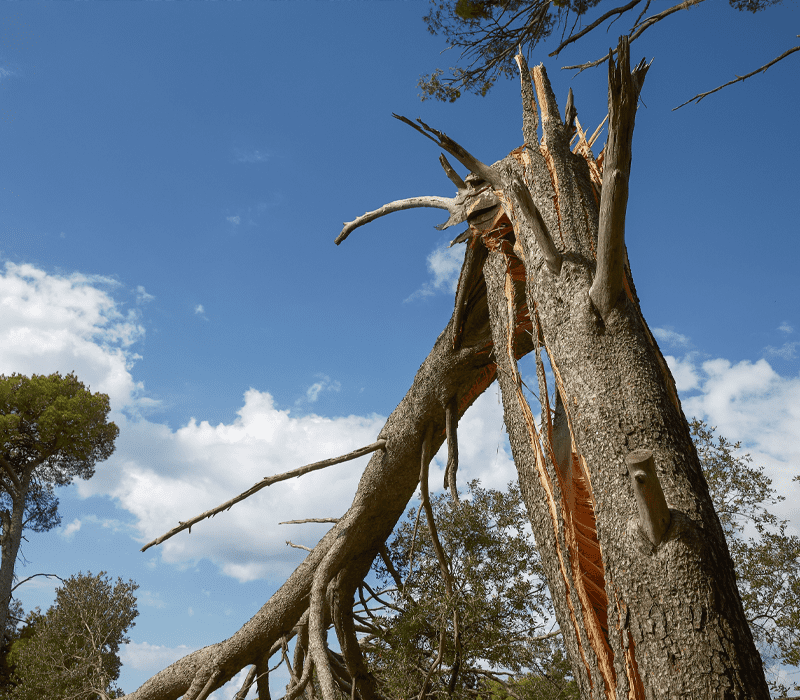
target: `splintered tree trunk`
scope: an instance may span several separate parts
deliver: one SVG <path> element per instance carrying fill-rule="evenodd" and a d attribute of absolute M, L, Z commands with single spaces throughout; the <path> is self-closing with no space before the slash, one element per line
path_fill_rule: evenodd
<path fill-rule="evenodd" d="M 575 151 L 570 149 L 575 117 L 571 96 L 563 122 L 543 67 L 533 69 L 543 137 L 536 134 L 536 110 L 523 68 L 526 145 L 493 167 L 498 179 L 493 188 L 502 204 L 494 230 L 482 235 L 490 251 L 484 270 L 504 412 L 514 458 L 573 670 L 584 698 L 769 698 L 761 661 L 742 610 L 733 566 L 669 370 L 641 313 L 628 266 L 623 237 L 632 132 L 638 92 L 646 67 L 630 73 L 627 44 L 621 41 L 617 66 L 610 56 L 609 135 L 604 154 L 595 160 L 578 122 Z M 523 393 L 514 353 L 513 327 L 523 308 L 532 316 L 542 414 L 538 428 Z M 536 237 L 537 222 L 511 193 L 517 179 L 524 179 L 547 234 L 561 255 L 561 269 L 554 268 Z M 556 387 L 547 387 L 546 361 L 551 368 Z M 506 220 L 513 226 L 513 234 L 498 230 Z M 554 406 L 549 406 L 548 389 L 555 390 Z"/>
<path fill-rule="evenodd" d="M 671 374 L 639 309 L 623 239 L 636 105 L 647 67 L 630 70 L 627 38 L 620 39 L 616 64 L 609 54 L 609 133 L 604 152 L 596 159 L 577 119 L 571 90 L 563 119 L 542 66 L 530 73 L 520 55 L 525 145 L 488 167 L 444 134 L 422 123 L 401 118 L 459 160 L 471 173 L 463 180 L 442 155 L 441 165 L 458 190 L 456 197 L 419 197 L 390 203 L 345 225 L 336 243 L 376 217 L 416 206 L 446 209 L 450 217 L 439 229 L 466 221 L 469 229 L 453 242 L 467 242 L 453 316 L 379 436 L 351 507 L 261 610 L 231 638 L 186 656 L 145 683 L 130 700 L 203 700 L 246 666 L 256 667 L 248 676 L 266 698 L 268 661 L 294 634 L 298 637 L 286 700 L 300 697 L 312 675 L 318 679 L 325 700 L 336 700 L 342 692 L 359 700 L 378 700 L 381 689 L 364 664 L 353 618 L 354 595 L 406 507 L 433 454 L 448 439 L 447 484 L 455 491 L 458 419 L 496 377 L 499 381 L 513 456 L 571 665 L 583 699 L 768 699 L 761 661 L 742 610 L 731 560 Z M 524 394 L 517 360 L 533 350 L 536 362 L 542 417 L 537 421 Z M 253 493 L 262 485 L 180 526 L 153 544 Z M 326 644 L 328 627 L 336 631 L 342 654 L 334 654 Z M 456 662 L 451 670 L 451 687 L 459 671 Z"/>

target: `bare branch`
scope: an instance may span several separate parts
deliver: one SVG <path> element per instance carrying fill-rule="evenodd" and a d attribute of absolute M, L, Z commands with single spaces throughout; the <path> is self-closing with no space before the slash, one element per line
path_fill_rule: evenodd
<path fill-rule="evenodd" d="M 11 588 L 11 592 L 28 581 L 38 576 L 50 577 L 54 577 L 59 579 L 62 583 L 66 583 L 64 579 L 59 576 L 55 574 L 43 573 L 38 573 L 27 577 L 15 585 Z"/>
<path fill-rule="evenodd" d="M 466 189 L 466 185 L 464 181 L 452 167 L 444 155 L 440 153 L 439 160 L 447 176 L 456 186 L 458 190 L 462 190 Z"/>
<path fill-rule="evenodd" d="M 344 227 L 335 240 L 337 246 L 346 239 L 353 230 L 374 220 L 394 212 L 416 208 L 437 208 L 447 210 L 452 215 L 456 213 L 456 199 L 436 196 L 421 196 L 389 202 L 376 210 L 366 213 L 349 222 L 345 222 Z M 442 229 L 454 224 L 448 221 L 441 225 Z"/>
<path fill-rule="evenodd" d="M 306 546 L 295 544 L 288 540 L 284 542 L 286 543 L 285 544 L 290 547 L 304 550 L 308 552 L 312 552 L 312 549 Z"/>
<path fill-rule="evenodd" d="M 352 460 L 385 447 L 387 440 L 379 439 L 378 441 L 342 456 L 310 464 L 288 472 L 265 478 L 243 493 L 217 507 L 207 511 L 185 522 L 180 522 L 178 526 L 144 546 L 140 551 L 144 552 L 150 547 L 160 544 L 183 530 L 191 528 L 196 523 L 229 509 L 237 503 L 249 497 L 264 488 L 278 482 L 301 476 L 307 473 Z"/>
<path fill-rule="evenodd" d="M 499 174 L 476 158 L 460 145 L 445 134 L 429 126 L 420 119 L 416 120 L 418 124 L 405 117 L 392 113 L 394 117 L 407 124 L 432 141 L 459 160 L 466 168 L 486 182 L 494 186 L 501 186 Z"/>
<path fill-rule="evenodd" d="M 309 519 L 295 520 L 285 521 L 279 522 L 280 525 L 287 524 L 294 524 L 317 523 L 337 523 L 339 519 L 337 518 L 311 518 Z"/>
<path fill-rule="evenodd" d="M 658 22 L 675 13 L 681 10 L 687 10 L 691 7 L 705 0 L 684 0 L 684 1 L 661 12 L 648 18 L 639 24 L 637 24 L 628 36 L 630 44 L 643 33 L 643 32 Z M 562 67 L 562 70 L 578 70 L 579 73 L 586 69 L 594 67 L 603 63 L 613 57 L 618 52 L 612 49 L 609 54 L 596 60 L 580 64 Z"/>
<path fill-rule="evenodd" d="M 763 73 L 773 65 L 795 52 L 800 51 L 800 46 L 796 46 L 788 50 L 768 63 L 753 71 L 743 76 L 738 76 L 734 79 L 712 90 L 698 94 L 693 97 L 672 110 L 675 111 L 692 102 L 698 104 L 701 100 L 710 95 L 721 90 L 726 87 L 738 82 L 743 81 L 759 73 Z"/>
<path fill-rule="evenodd" d="M 572 34 L 559 45 L 554 51 L 549 54 L 550 57 L 556 57 L 568 45 L 576 41 L 591 31 L 604 22 L 613 15 L 621 15 L 628 11 L 637 5 L 642 0 L 634 0 L 626 5 L 618 7 L 608 11 L 594 22 L 586 27 L 576 34 Z"/>

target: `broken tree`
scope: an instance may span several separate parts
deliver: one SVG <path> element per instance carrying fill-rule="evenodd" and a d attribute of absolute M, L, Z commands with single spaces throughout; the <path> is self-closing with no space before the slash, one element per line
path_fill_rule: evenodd
<path fill-rule="evenodd" d="M 457 420 L 496 377 L 502 392 L 505 420 L 521 486 L 573 671 L 584 698 L 769 698 L 762 665 L 743 613 L 732 564 L 671 375 L 640 310 L 625 249 L 624 229 L 636 104 L 647 69 L 643 63 L 630 71 L 628 40 L 624 36 L 609 63 L 608 140 L 597 159 L 577 118 L 571 92 L 562 118 L 543 66 L 529 70 L 519 55 L 523 102 L 523 146 L 489 167 L 441 132 L 401 117 L 471 171 L 463 180 L 442 155 L 442 166 L 459 191 L 454 198 L 422 197 L 390 203 L 345 225 L 337 244 L 359 226 L 393 211 L 422 206 L 446 209 L 450 216 L 442 228 L 466 221 L 468 229 L 455 240 L 467 245 L 452 318 L 417 374 L 411 387 L 378 436 L 351 507 L 261 610 L 230 639 L 192 653 L 152 678 L 129 697 L 133 700 L 202 700 L 247 666 L 262 699 L 268 697 L 269 658 L 280 653 L 292 673 L 286 700 L 300 696 L 315 672 L 326 700 L 338 698 L 341 692 L 366 700 L 380 697 L 380 688 L 363 661 L 353 617 L 354 595 L 427 470 L 428 462 L 446 439 L 449 445 L 448 482 L 453 487 L 457 475 Z M 517 361 L 530 351 L 535 354 L 542 411 L 538 426 L 523 392 Z M 342 654 L 329 650 L 326 633 L 334 627 Z M 287 641 L 296 636 L 294 660 L 288 659 Z M 548 364 L 556 387 L 547 386 Z"/>

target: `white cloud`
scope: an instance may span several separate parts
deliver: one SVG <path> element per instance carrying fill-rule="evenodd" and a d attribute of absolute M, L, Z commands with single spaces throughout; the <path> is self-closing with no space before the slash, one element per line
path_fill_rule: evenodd
<path fill-rule="evenodd" d="M 187 613 L 189 614 L 187 615 L 191 617 L 194 615 L 194 611 L 192 607 L 189 607 Z"/>
<path fill-rule="evenodd" d="M 306 398 L 308 402 L 313 403 L 317 401 L 321 392 L 324 391 L 332 391 L 337 392 L 341 390 L 341 385 L 339 381 L 331 381 L 328 376 L 322 375 L 320 381 L 316 382 L 309 387 L 306 392 Z"/>
<path fill-rule="evenodd" d="M 76 532 L 80 531 L 82 523 L 80 519 L 75 518 L 72 522 L 65 526 L 59 529 L 59 533 L 64 539 L 69 540 L 73 539 Z"/>
<path fill-rule="evenodd" d="M 5 80 L 5 79 L 14 75 L 14 72 L 6 68 L 2 67 L 0 67 L 0 81 Z"/>
<path fill-rule="evenodd" d="M 405 300 L 407 302 L 423 297 L 431 296 L 438 292 L 455 293 L 464 259 L 464 247 L 460 245 L 449 247 L 449 244 L 445 244 L 430 253 L 427 259 L 427 265 L 432 278 Z"/>
<path fill-rule="evenodd" d="M 152 645 L 146 642 L 137 643 L 131 642 L 120 647 L 120 657 L 124 666 L 153 675 L 195 650 L 185 645 L 180 645 L 176 647 L 169 647 L 157 645 Z"/>
<path fill-rule="evenodd" d="M 230 216 L 226 217 L 226 220 L 231 223 L 235 225 L 239 225 L 241 221 L 241 217 L 238 215 L 234 215 L 236 216 Z"/>
<path fill-rule="evenodd" d="M 695 376 L 697 393 L 681 400 L 687 417 L 697 417 L 716 427 L 719 434 L 732 441 L 742 441 L 744 452 L 750 452 L 756 465 L 763 465 L 777 492 L 787 497 L 784 503 L 773 507 L 774 513 L 791 520 L 794 527 L 800 529 L 800 513 L 797 484 L 791 478 L 800 472 L 800 376 L 780 376 L 765 359 L 733 363 L 720 357 L 697 364 L 688 357 L 680 362 Z"/>
<path fill-rule="evenodd" d="M 117 282 L 108 278 L 74 273 L 70 275 L 51 275 L 31 265 L 6 263 L 4 271 L 0 272 L 0 373 L 43 374 L 73 372 L 94 391 L 101 391 L 110 395 L 112 409 L 119 410 L 136 404 L 143 385 L 134 381 L 130 371 L 137 356 L 130 347 L 145 334 L 135 311 L 122 312 L 106 288 L 119 286 Z"/>
<path fill-rule="evenodd" d="M 698 387 L 700 379 L 693 361 L 694 353 L 691 353 L 680 359 L 670 355 L 664 357 L 672 373 L 676 383 L 676 387 L 679 393 L 690 391 Z"/>
<path fill-rule="evenodd" d="M 670 329 L 654 328 L 652 332 L 658 341 L 666 345 L 680 347 L 685 347 L 689 346 L 690 342 L 688 337 Z"/>
<path fill-rule="evenodd" d="M 194 313 L 197 315 L 201 315 L 205 313 L 205 312 L 204 308 L 202 304 L 197 304 L 194 309 Z"/>
<path fill-rule="evenodd" d="M 790 325 L 788 321 L 783 321 L 779 327 L 778 328 L 779 331 L 783 332 L 788 334 L 793 332 L 794 328 Z"/>

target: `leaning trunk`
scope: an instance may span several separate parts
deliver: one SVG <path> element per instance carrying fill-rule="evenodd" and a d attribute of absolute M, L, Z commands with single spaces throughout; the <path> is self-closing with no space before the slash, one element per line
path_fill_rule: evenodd
<path fill-rule="evenodd" d="M 574 112 L 562 121 L 543 67 L 533 70 L 543 138 L 527 127 L 526 146 L 493 167 L 503 179 L 495 191 L 504 205 L 493 235 L 483 235 L 491 251 L 484 268 L 499 378 L 512 451 L 569 656 L 583 698 L 769 698 L 762 666 L 741 606 L 732 563 L 671 374 L 642 315 L 627 262 L 622 232 L 638 81 L 627 66 L 627 45 L 620 44 L 619 66 L 610 59 L 610 134 L 604 155 L 595 160 L 578 123 L 578 144 L 570 150 Z M 521 312 L 532 316 L 542 414 L 538 425 L 523 394 L 511 330 Z M 509 195 L 517 178 L 523 177 L 547 231 L 563 259 L 555 272 L 523 208 Z M 535 105 L 529 100 L 527 124 L 536 123 Z M 503 217 L 514 227 L 502 229 Z"/>

